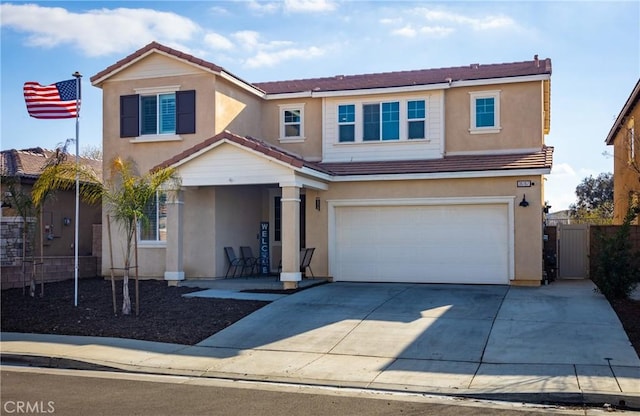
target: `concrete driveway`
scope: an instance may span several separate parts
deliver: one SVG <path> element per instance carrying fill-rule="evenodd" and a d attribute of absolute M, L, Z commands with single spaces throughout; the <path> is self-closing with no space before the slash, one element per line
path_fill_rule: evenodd
<path fill-rule="evenodd" d="M 244 372 L 268 379 L 279 379 L 382 388 L 409 386 L 412 390 L 473 391 L 512 393 L 569 393 L 602 392 L 640 394 L 640 362 L 612 308 L 603 296 L 594 292 L 591 281 L 562 281 L 538 288 L 528 288 L 501 286 L 335 283 L 315 287 L 276 301 L 198 344 L 198 348 L 225 351 L 226 362 L 209 368 L 209 373 Z"/>

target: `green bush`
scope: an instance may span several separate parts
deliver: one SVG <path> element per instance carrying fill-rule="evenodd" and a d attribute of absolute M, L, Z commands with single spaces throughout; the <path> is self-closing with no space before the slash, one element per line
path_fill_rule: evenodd
<path fill-rule="evenodd" d="M 640 282 L 640 271 L 634 261 L 637 257 L 638 253 L 632 254 L 630 240 L 630 229 L 631 223 L 638 214 L 639 207 L 632 206 L 627 214 L 623 223 L 618 229 L 614 235 L 608 237 L 601 232 L 596 236 L 599 249 L 596 258 L 596 264 L 595 275 L 593 279 L 600 292 L 610 299 L 619 298 L 628 298 L 637 283 Z"/>

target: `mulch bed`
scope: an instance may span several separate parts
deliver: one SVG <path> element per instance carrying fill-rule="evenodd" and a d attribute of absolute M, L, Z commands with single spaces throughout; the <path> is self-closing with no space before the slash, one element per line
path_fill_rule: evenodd
<path fill-rule="evenodd" d="M 610 302 L 621 321 L 631 343 L 635 349 L 637 354 L 640 356 L 640 300 L 626 299 L 618 299 L 610 301 Z"/>
<path fill-rule="evenodd" d="M 140 280 L 140 315 L 135 316 L 135 297 L 134 280 L 130 280 L 130 292 L 132 300 L 132 315 L 125 316 L 120 313 L 122 302 L 122 281 L 116 282 L 117 296 L 117 315 L 113 315 L 113 308 L 110 281 L 99 278 L 79 280 L 78 307 L 74 307 L 74 285 L 72 280 L 45 284 L 45 297 L 32 297 L 23 294 L 22 288 L 1 291 L 1 331 L 11 332 L 96 336 L 134 339 L 190 345 L 194 345 L 269 303 L 270 302 L 226 299 L 196 298 L 186 298 L 181 295 L 201 289 L 188 287 L 168 287 L 165 281 Z M 612 300 L 611 304 L 618 315 L 633 346 L 640 356 L 640 300 Z M 292 293 L 296 291 L 279 291 L 283 293 Z"/>
<path fill-rule="evenodd" d="M 183 287 L 168 287 L 166 281 L 140 280 L 139 285 L 140 306 L 139 316 L 135 316 L 135 281 L 130 279 L 129 288 L 132 305 L 132 315 L 122 315 L 122 281 L 116 281 L 117 315 L 114 315 L 110 280 L 96 279 L 81 279 L 78 283 L 78 307 L 74 306 L 74 280 L 44 284 L 44 297 L 39 297 L 40 289 L 38 285 L 35 298 L 30 297 L 28 287 L 24 296 L 21 288 L 4 290 L 1 295 L 1 330 L 7 332 L 76 335 L 125 338 L 190 345 L 194 345 L 269 303 L 260 301 L 200 298 L 184 298 L 183 294 L 201 290 L 197 288 Z"/>

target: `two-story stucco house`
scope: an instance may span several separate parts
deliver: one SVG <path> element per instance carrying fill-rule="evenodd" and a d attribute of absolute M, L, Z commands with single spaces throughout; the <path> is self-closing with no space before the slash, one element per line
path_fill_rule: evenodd
<path fill-rule="evenodd" d="M 634 87 L 607 136 L 605 144 L 614 146 L 614 224 L 623 224 L 631 203 L 640 203 L 640 79 Z M 632 222 L 640 225 L 640 215 Z"/>
<path fill-rule="evenodd" d="M 140 230 L 140 275 L 161 276 L 173 283 L 186 278 L 224 276 L 228 265 L 223 247 L 249 245 L 258 253 L 261 222 L 268 225 L 269 270 L 278 274 L 285 287 L 296 287 L 300 278 L 299 247 L 315 247 L 312 265 L 314 273 L 338 281 L 425 282 L 538 285 L 543 275 L 542 252 L 543 175 L 550 173 L 553 149 L 543 144 L 550 125 L 550 59 L 535 59 L 525 62 L 460 67 L 257 83 L 248 83 L 217 65 L 153 42 L 90 78 L 93 85 L 103 90 L 103 148 L 105 162 L 117 154 L 132 157 L 142 171 L 167 166 L 175 167 L 182 180 L 182 187 L 156 199 L 150 229 Z"/>

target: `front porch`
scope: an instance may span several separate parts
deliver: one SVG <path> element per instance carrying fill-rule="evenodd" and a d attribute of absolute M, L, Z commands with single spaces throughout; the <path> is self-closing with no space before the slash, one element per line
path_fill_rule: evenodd
<path fill-rule="evenodd" d="M 283 289 L 283 283 L 278 275 L 271 275 L 269 276 L 257 276 L 226 278 L 203 278 L 183 280 L 178 283 L 178 286 L 191 287 L 206 289 L 212 289 L 222 291 L 240 292 L 253 291 L 263 291 L 287 293 L 291 291 Z M 330 281 L 328 278 L 304 278 L 298 282 L 298 290 L 326 283 Z"/>
<path fill-rule="evenodd" d="M 214 276 L 224 275 L 229 263 L 225 255 L 225 247 L 233 247 L 238 255 L 240 246 L 248 246 L 255 253 L 268 260 L 267 272 L 279 274 L 278 278 L 260 278 L 265 282 L 273 280 L 267 289 L 296 289 L 302 281 L 300 266 L 300 248 L 304 247 L 305 211 L 305 190 L 324 191 L 328 189 L 327 176 L 307 168 L 302 159 L 297 159 L 254 139 L 238 137 L 226 132 L 218 135 L 166 162 L 175 168 L 182 181 L 181 189 L 168 190 L 166 206 L 166 243 L 162 258 L 157 259 L 159 264 L 164 263 L 164 277 L 170 285 L 180 285 L 188 279 L 207 279 L 207 273 L 215 272 Z"/>

